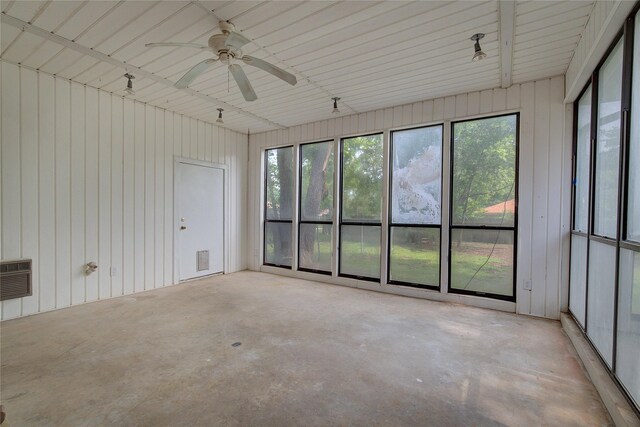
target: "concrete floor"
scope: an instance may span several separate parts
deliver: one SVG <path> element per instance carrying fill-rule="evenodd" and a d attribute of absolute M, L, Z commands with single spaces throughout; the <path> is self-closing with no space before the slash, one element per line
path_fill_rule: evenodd
<path fill-rule="evenodd" d="M 1 397 L 11 426 L 48 425 L 146 425 L 150 426 L 243 425 L 411 425 L 452 426 L 456 425 L 565 426 L 607 425 L 612 424 L 595 390 L 576 359 L 576 353 L 557 322 L 528 318 L 506 313 L 402 297 L 251 272 L 242 272 L 1 323 Z"/>

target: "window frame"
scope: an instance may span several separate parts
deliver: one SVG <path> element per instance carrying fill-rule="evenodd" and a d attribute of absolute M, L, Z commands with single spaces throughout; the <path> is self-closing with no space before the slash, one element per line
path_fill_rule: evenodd
<path fill-rule="evenodd" d="M 380 135 L 383 152 L 383 156 L 381 160 L 384 176 L 384 170 L 385 166 L 384 157 L 385 132 L 373 132 L 369 133 L 340 137 L 338 148 L 339 148 L 339 164 L 338 209 L 337 236 L 338 234 L 337 249 L 337 276 L 376 283 L 380 283 L 382 279 L 383 233 L 384 206 L 381 206 L 380 218 L 379 222 L 343 220 L 343 213 L 344 173 L 343 169 L 344 163 L 344 144 L 345 140 L 361 137 L 375 136 Z M 380 228 L 380 275 L 376 278 L 345 273 L 341 272 L 342 256 L 342 229 L 343 225 L 352 226 L 368 226 Z M 384 177 L 383 175 L 380 195 L 381 201 L 384 196 Z"/>
<path fill-rule="evenodd" d="M 264 150 L 264 167 L 263 180 L 264 178 L 263 193 L 264 197 L 263 204 L 263 215 L 264 219 L 263 224 L 263 242 L 262 265 L 284 269 L 293 270 L 293 246 L 292 249 L 292 262 L 290 266 L 271 263 L 268 263 L 266 259 L 267 253 L 267 223 L 289 223 L 291 227 L 291 239 L 292 245 L 294 244 L 293 225 L 295 214 L 294 210 L 295 206 L 295 203 L 292 204 L 292 217 L 290 220 L 274 219 L 268 219 L 267 201 L 268 187 L 268 180 L 267 176 L 268 170 L 268 151 L 290 148 L 293 150 L 292 161 L 292 172 L 295 172 L 295 145 L 287 145 L 281 146 L 269 147 Z M 294 187 L 296 178 L 294 174 L 293 181 Z M 295 197 L 295 187 L 292 192 Z"/>
<path fill-rule="evenodd" d="M 452 120 L 449 127 L 450 131 L 449 188 L 449 206 L 448 237 L 448 259 L 447 266 L 448 278 L 447 289 L 448 293 L 483 297 L 517 303 L 517 274 L 519 209 L 519 165 L 520 143 L 520 111 L 491 115 L 459 120 Z M 453 184 L 454 174 L 455 148 L 455 135 L 454 126 L 461 123 L 509 116 L 515 116 L 516 121 L 515 138 L 515 146 L 514 207 L 515 211 L 513 225 L 508 227 L 501 226 L 471 225 L 453 225 L 453 194 L 454 188 Z M 451 274 L 452 260 L 452 231 L 455 229 L 513 231 L 513 261 L 512 292 L 512 296 L 490 293 L 486 293 L 454 288 L 452 286 Z"/>
<path fill-rule="evenodd" d="M 636 402 L 617 374 L 619 305 L 620 293 L 620 272 L 621 250 L 625 249 L 640 254 L 640 242 L 629 240 L 627 232 L 629 191 L 629 152 L 631 145 L 631 135 L 632 93 L 633 89 L 632 72 L 633 66 L 640 67 L 640 62 L 633 64 L 634 42 L 634 32 L 640 30 L 635 24 L 636 15 L 640 13 L 640 2 L 629 15 L 598 63 L 573 104 L 574 109 L 573 120 L 573 153 L 572 184 L 576 176 L 577 132 L 577 107 L 579 101 L 590 84 L 592 88 L 592 97 L 590 153 L 588 233 L 575 231 L 575 185 L 572 185 L 571 214 L 571 227 L 570 234 L 585 237 L 587 241 L 585 304 L 585 323 L 583 328 L 571 309 L 571 303 L 568 304 L 568 312 L 584 335 L 587 341 L 607 370 L 611 377 L 621 390 L 635 412 L 640 417 L 640 402 Z M 597 131 L 598 105 L 597 101 L 598 75 L 603 65 L 620 41 L 623 42 L 621 96 L 620 138 L 618 180 L 618 205 L 616 238 L 611 238 L 595 234 L 593 220 L 594 213 L 595 169 L 597 158 Z M 614 247 L 616 251 L 615 272 L 612 350 L 612 364 L 609 368 L 604 358 L 589 336 L 587 327 L 589 314 L 588 306 L 589 298 L 589 254 L 592 241 Z M 569 268 L 569 297 L 572 272 Z M 570 243 L 570 256 L 574 255 Z M 636 84 L 640 91 L 640 80 Z"/>
<path fill-rule="evenodd" d="M 445 122 L 432 124 L 416 126 L 407 128 L 393 129 L 389 131 L 389 135 L 388 182 L 388 209 L 387 216 L 388 220 L 387 229 L 386 261 L 387 265 L 386 272 L 386 283 L 392 285 L 405 286 L 440 291 L 442 283 L 442 230 L 443 208 L 444 178 L 444 156 Z M 440 216 L 438 224 L 425 224 L 395 223 L 393 219 L 393 157 L 394 144 L 393 139 L 393 133 L 421 129 L 433 128 L 434 127 L 441 127 L 440 163 L 441 167 L 440 180 Z M 437 229 L 439 233 L 438 254 L 438 281 L 437 285 L 427 285 L 391 279 L 391 261 L 392 235 L 391 231 L 393 227 L 400 228 L 424 228 Z"/>
<path fill-rule="evenodd" d="M 336 153 L 332 153 L 334 164 L 334 169 L 333 173 L 334 181 L 332 191 L 332 198 L 333 212 L 331 221 L 317 221 L 303 220 L 302 201 L 302 194 L 303 190 L 302 181 L 302 165 L 303 147 L 307 145 L 330 143 L 332 152 L 334 149 L 334 139 L 329 139 L 325 140 L 302 143 L 298 144 L 298 178 L 297 176 L 298 186 L 297 198 L 298 206 L 298 216 L 297 227 L 298 231 L 296 240 L 297 250 L 297 264 L 296 269 L 299 271 L 332 276 L 333 272 L 333 258 L 335 251 L 335 243 L 333 237 L 333 230 L 336 213 L 335 191 L 336 187 L 335 183 Z M 330 271 L 300 267 L 300 229 L 303 224 L 314 225 L 332 225 L 332 238 L 331 253 L 332 259 Z"/>

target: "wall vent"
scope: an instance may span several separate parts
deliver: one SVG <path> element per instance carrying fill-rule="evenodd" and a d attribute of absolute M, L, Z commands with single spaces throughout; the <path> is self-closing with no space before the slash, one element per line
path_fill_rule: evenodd
<path fill-rule="evenodd" d="M 201 250 L 203 251 L 198 251 L 196 252 L 197 258 L 197 267 L 196 271 L 202 271 L 209 270 L 209 251 L 207 250 Z"/>
<path fill-rule="evenodd" d="M 0 261 L 0 301 L 28 296 L 32 295 L 32 261 L 29 259 L 23 259 L 19 260 L 8 260 Z"/>

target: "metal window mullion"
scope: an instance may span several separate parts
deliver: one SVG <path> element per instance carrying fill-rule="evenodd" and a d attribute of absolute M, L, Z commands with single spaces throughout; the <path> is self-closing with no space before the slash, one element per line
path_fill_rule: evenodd
<path fill-rule="evenodd" d="M 439 288 L 441 293 L 448 294 L 449 292 L 450 270 L 449 272 L 450 254 L 449 248 L 450 242 L 450 233 L 442 230 L 450 230 L 452 205 L 451 201 L 452 173 L 452 164 L 451 159 L 452 154 L 451 135 L 452 125 L 451 121 L 446 121 L 443 125 L 442 136 L 441 181 L 441 213 L 440 236 L 440 279 Z"/>
<path fill-rule="evenodd" d="M 300 199 L 299 195 L 301 174 L 299 169 L 300 167 L 300 154 L 301 152 L 300 145 L 296 145 L 292 148 L 293 152 L 292 158 L 293 164 L 293 198 L 292 227 L 291 225 L 292 235 L 291 243 L 292 241 L 292 270 L 297 271 L 298 267 L 299 243 L 298 239 L 300 207 Z"/>
<path fill-rule="evenodd" d="M 334 220 L 335 221 L 334 230 L 335 241 L 334 248 L 335 246 L 333 264 L 333 277 L 338 277 L 340 273 L 341 243 L 342 235 L 341 231 L 342 213 L 342 191 L 343 187 L 342 178 L 343 159 L 342 150 L 342 138 L 335 138 L 334 140 L 335 158 L 336 162 L 334 166 L 335 173 L 334 182 L 335 192 L 334 203 L 335 207 Z"/>
<path fill-rule="evenodd" d="M 381 227 L 380 234 L 380 270 L 379 281 L 381 285 L 386 284 L 389 270 L 389 252 L 391 246 L 389 240 L 390 236 L 389 229 L 389 219 L 390 215 L 389 208 L 391 204 L 390 199 L 390 133 L 388 130 L 383 133 L 383 153 L 382 166 L 383 170 L 382 185 Z"/>

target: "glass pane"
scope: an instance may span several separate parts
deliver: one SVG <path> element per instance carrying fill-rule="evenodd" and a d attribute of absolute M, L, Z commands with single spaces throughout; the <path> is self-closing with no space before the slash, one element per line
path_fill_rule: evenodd
<path fill-rule="evenodd" d="M 623 45 L 621 40 L 609 56 L 599 72 L 598 77 L 599 86 L 598 93 L 598 123 L 596 151 L 594 210 L 594 234 L 615 238 L 617 226 L 619 159 L 620 151 L 620 130 Z"/>
<path fill-rule="evenodd" d="M 292 220 L 294 194 L 293 147 L 273 149 L 266 151 L 267 164 L 266 165 L 266 219 L 281 219 Z"/>
<path fill-rule="evenodd" d="M 589 86 L 578 103 L 577 130 L 577 144 L 576 163 L 575 188 L 575 213 L 574 228 L 575 230 L 588 233 L 589 179 L 590 148 L 591 104 L 591 86 Z"/>
<path fill-rule="evenodd" d="M 383 162 L 383 151 L 382 134 L 344 139 L 342 143 L 342 216 L 342 220 L 381 222 L 382 186 Z"/>
<path fill-rule="evenodd" d="M 358 226 L 342 225 L 341 230 L 340 267 L 340 273 L 368 278 L 380 278 L 380 260 L 381 226 Z"/>
<path fill-rule="evenodd" d="M 640 270 L 640 252 L 634 252 L 621 248 L 620 257 L 620 264 L 617 335 L 617 356 L 616 371 L 618 376 L 636 402 L 640 403 Z"/>
<path fill-rule="evenodd" d="M 581 236 L 571 235 L 571 251 L 570 274 L 570 300 L 569 305 L 571 311 L 582 327 L 585 325 L 586 285 L 587 261 L 587 238 Z"/>
<path fill-rule="evenodd" d="M 587 321 L 587 333 L 596 347 L 600 352 L 605 361 L 611 366 L 612 360 L 614 309 L 615 279 L 616 247 L 591 240 L 590 244 L 589 255 Z"/>
<path fill-rule="evenodd" d="M 331 221 L 333 217 L 334 168 L 333 141 L 327 142 L 301 145 L 301 220 L 312 221 L 316 220 Z"/>
<path fill-rule="evenodd" d="M 442 153 L 442 125 L 422 128 L 392 132 L 392 199 L 392 222 L 408 224 L 441 224 L 441 175 Z"/>
<path fill-rule="evenodd" d="M 265 263 L 283 266 L 292 266 L 292 223 L 277 223 L 267 222 L 265 228 Z"/>
<path fill-rule="evenodd" d="M 390 280 L 395 281 L 434 286 L 438 286 L 440 265 L 439 255 L 440 241 L 440 229 L 431 228 L 391 227 L 390 266 Z"/>
<path fill-rule="evenodd" d="M 332 224 L 300 224 L 299 268 L 304 268 L 331 272 L 332 238 Z"/>
<path fill-rule="evenodd" d="M 516 115 L 505 116 L 454 123 L 453 168 L 453 225 L 475 225 L 514 226 L 516 184 L 515 179 L 516 145 Z"/>
<path fill-rule="evenodd" d="M 513 283 L 514 235 L 513 231 L 498 230 L 454 229 L 451 234 L 451 275 L 450 280 L 452 288 L 457 289 L 508 296 L 513 296 Z"/>
<path fill-rule="evenodd" d="M 627 187 L 628 194 L 627 227 L 627 239 L 640 242 L 640 12 L 636 17 L 634 49 L 634 59 L 638 62 L 633 65 L 632 88 L 631 125 L 631 131 L 629 155 L 629 184 Z"/>

